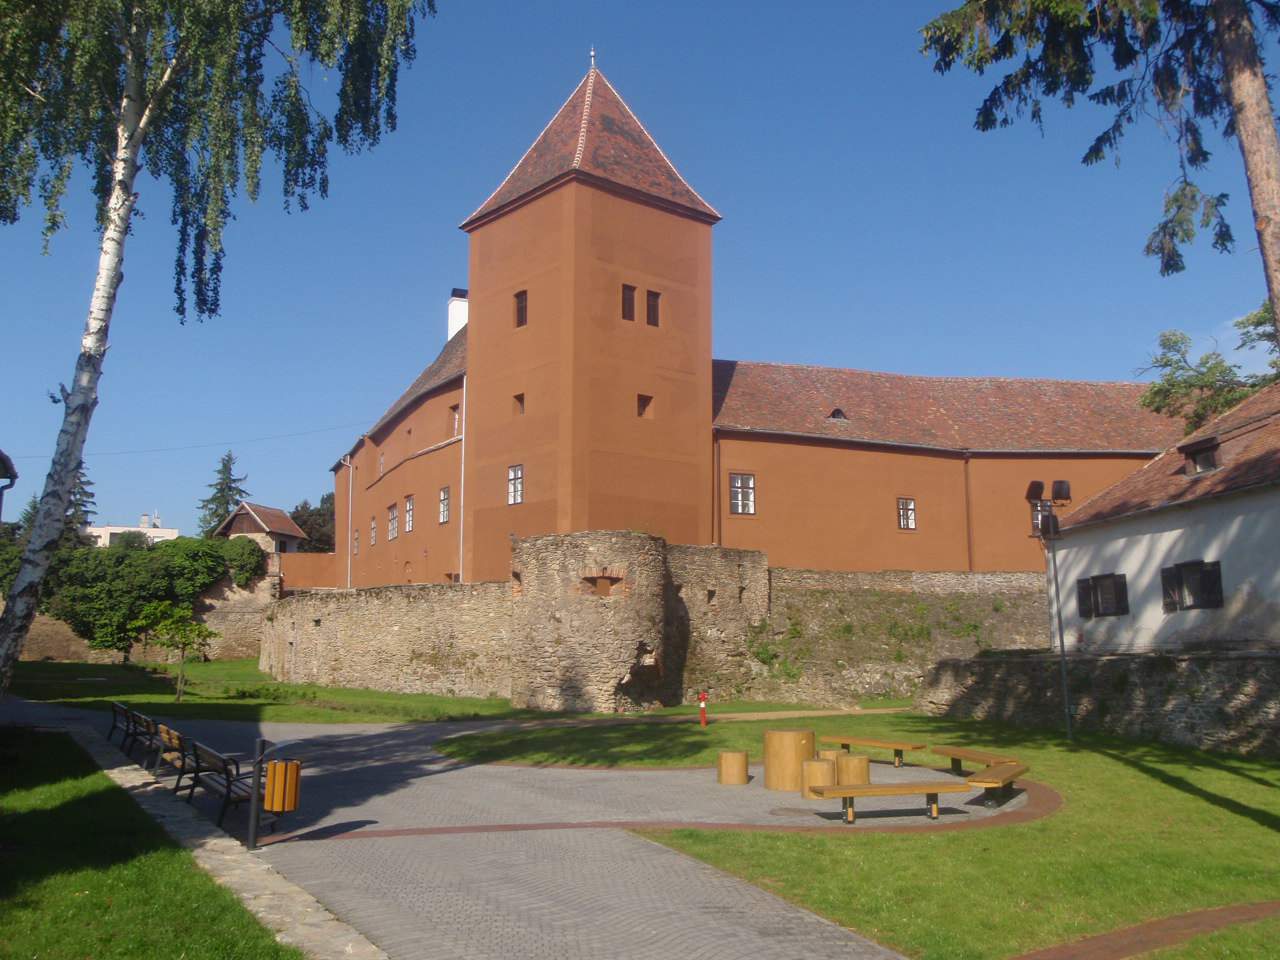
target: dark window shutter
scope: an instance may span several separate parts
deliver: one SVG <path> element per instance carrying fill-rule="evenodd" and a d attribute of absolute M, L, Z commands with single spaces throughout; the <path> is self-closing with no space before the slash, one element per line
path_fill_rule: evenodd
<path fill-rule="evenodd" d="M 1128 615 L 1130 611 L 1128 601 L 1126 575 L 1114 575 L 1116 602 L 1116 615 Z"/>
<path fill-rule="evenodd" d="M 1093 602 L 1091 581 L 1086 578 L 1077 581 L 1077 597 L 1079 614 L 1081 618 L 1088 619 L 1093 617 Z"/>
<path fill-rule="evenodd" d="M 1163 611 L 1167 613 L 1178 611 L 1180 605 L 1181 579 L 1175 566 L 1161 569 L 1163 604 Z"/>
<path fill-rule="evenodd" d="M 1207 562 L 1203 565 L 1202 574 L 1203 606 L 1209 608 L 1220 608 L 1224 605 L 1220 565 L 1220 562 Z"/>

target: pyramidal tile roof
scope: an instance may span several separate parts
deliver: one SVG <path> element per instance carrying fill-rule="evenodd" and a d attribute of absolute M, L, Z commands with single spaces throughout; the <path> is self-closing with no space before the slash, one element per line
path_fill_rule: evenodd
<path fill-rule="evenodd" d="M 622 188 L 662 207 L 712 223 L 722 218 L 684 179 L 602 73 L 594 65 L 499 187 L 460 227 L 469 231 L 512 207 L 570 178 Z"/>

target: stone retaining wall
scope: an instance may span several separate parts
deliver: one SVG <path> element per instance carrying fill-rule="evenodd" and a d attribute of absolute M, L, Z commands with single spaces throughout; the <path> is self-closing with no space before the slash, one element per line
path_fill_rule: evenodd
<path fill-rule="evenodd" d="M 1245 652 L 1206 654 L 1151 654 L 1068 657 L 1068 686 L 1075 726 L 1087 730 L 1101 730 L 1138 739 L 1150 739 L 1203 748 L 1280 757 L 1280 653 Z M 1062 728 L 1063 716 L 1059 659 L 1053 655 L 995 656 L 940 661 L 929 671 L 916 705 L 930 714 L 951 717 L 993 719 L 1034 726 Z"/>
<path fill-rule="evenodd" d="M 511 621 L 511 586 L 505 582 L 459 585 L 420 585 L 295 594 L 276 601 L 263 619 L 259 667 L 277 678 L 296 682 L 402 692 L 483 697 L 511 695 L 509 636 Z"/>

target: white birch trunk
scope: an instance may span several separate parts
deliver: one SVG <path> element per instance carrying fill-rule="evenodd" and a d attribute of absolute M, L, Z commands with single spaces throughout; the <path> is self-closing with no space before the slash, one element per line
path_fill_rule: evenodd
<path fill-rule="evenodd" d="M 117 130 L 117 147 L 113 160 L 113 186 L 107 208 L 107 222 L 101 239 L 99 263 L 71 389 L 62 388 L 63 420 L 31 533 L 0 618 L 0 697 L 7 689 L 39 601 L 40 586 L 63 528 L 74 479 L 79 468 L 91 418 L 98 401 L 98 389 L 118 287 L 123 278 L 122 267 L 130 220 L 135 204 L 134 186 L 143 131 L 144 102 L 139 67 L 131 60 Z"/>
<path fill-rule="evenodd" d="M 1249 186 L 1255 228 L 1262 257 L 1269 298 L 1273 308 L 1277 332 L 1280 333 L 1280 144 L 1251 14 L 1244 0 L 1214 0 L 1213 13 L 1217 27 L 1219 52 Z"/>

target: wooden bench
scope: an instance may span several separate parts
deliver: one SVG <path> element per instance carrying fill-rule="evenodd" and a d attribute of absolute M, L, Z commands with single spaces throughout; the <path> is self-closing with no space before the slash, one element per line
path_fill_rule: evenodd
<path fill-rule="evenodd" d="M 121 744 L 123 745 L 124 736 L 128 729 L 130 711 L 127 706 L 119 702 L 110 702 L 111 714 L 111 725 L 106 736 L 109 743 L 113 734 L 119 729 L 122 733 L 122 739 Z"/>
<path fill-rule="evenodd" d="M 1030 767 L 1015 760 L 1009 760 L 986 768 L 970 776 L 966 781 L 971 786 L 984 788 L 984 797 L 988 805 L 994 805 L 999 795 L 1008 795 L 1015 780 L 1026 774 Z"/>
<path fill-rule="evenodd" d="M 158 724 L 158 742 L 151 768 L 155 772 L 162 760 L 178 773 L 173 789 L 176 794 L 180 790 L 183 777 L 192 772 L 196 764 L 192 756 L 193 750 L 191 741 L 180 733 L 164 724 Z"/>
<path fill-rule="evenodd" d="M 853 745 L 877 748 L 893 751 L 895 767 L 901 767 L 903 763 L 903 755 L 906 750 L 918 751 L 926 749 L 926 745 L 917 743 L 852 737 L 830 736 L 820 736 L 818 742 L 838 744 L 846 751 L 850 751 Z"/>
<path fill-rule="evenodd" d="M 813 793 L 821 798 L 842 799 L 845 823 L 852 824 L 856 822 L 855 799 L 861 797 L 911 795 L 925 795 L 929 817 L 936 820 L 939 815 L 938 795 L 944 793 L 967 793 L 973 790 L 973 785 L 963 781 L 950 781 L 832 786 L 815 786 L 811 788 Z"/>
<path fill-rule="evenodd" d="M 126 755 L 130 755 L 135 746 L 141 745 L 144 749 L 144 755 L 159 748 L 159 735 L 157 723 L 151 718 L 136 711 L 127 709 L 125 732 L 119 747 Z"/>
<path fill-rule="evenodd" d="M 1009 762 L 1016 762 L 1014 758 L 962 747 L 940 746 L 930 747 L 930 752 L 937 755 L 950 758 L 952 771 L 958 774 L 962 772 L 962 760 L 968 760 L 986 767 Z"/>
<path fill-rule="evenodd" d="M 239 763 L 235 758 L 218 752 L 196 741 L 190 741 L 190 759 L 194 761 L 186 802 L 191 803 L 196 788 L 200 787 L 221 797 L 221 805 L 216 825 L 221 826 L 229 808 L 252 799 L 252 772 L 241 773 Z"/>

